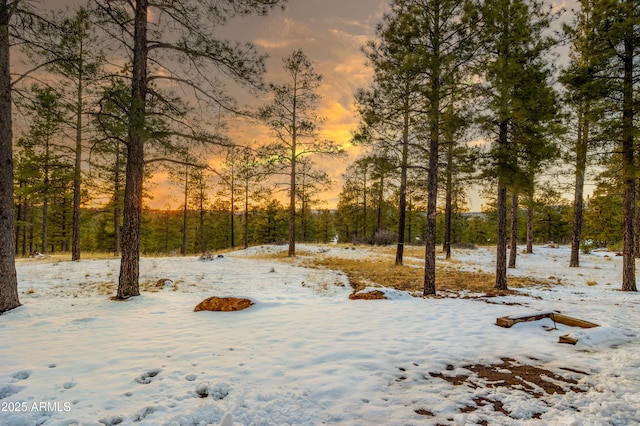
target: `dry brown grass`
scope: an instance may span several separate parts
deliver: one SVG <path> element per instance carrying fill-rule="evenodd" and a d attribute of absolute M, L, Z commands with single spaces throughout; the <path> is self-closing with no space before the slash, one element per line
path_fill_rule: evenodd
<path fill-rule="evenodd" d="M 148 280 L 139 282 L 139 287 L 140 291 L 149 292 L 159 292 L 165 290 L 164 281 L 167 279 L 162 279 L 158 280 Z M 113 281 L 106 282 L 101 282 L 96 284 L 96 290 L 99 295 L 112 295 L 116 293 L 118 288 L 117 282 Z M 177 291 L 180 280 L 173 282 L 173 286 L 167 290 L 172 291 Z"/>
<path fill-rule="evenodd" d="M 384 247 L 378 252 L 385 257 L 373 256 L 367 259 L 352 259 L 330 256 L 323 256 L 316 253 L 309 253 L 307 258 L 288 258 L 286 252 L 263 254 L 259 258 L 283 260 L 287 262 L 296 262 L 305 266 L 315 268 L 337 270 L 344 272 L 348 277 L 351 285 L 356 292 L 370 286 L 381 286 L 393 288 L 404 291 L 422 293 L 424 284 L 424 271 L 419 261 L 410 258 L 424 256 L 424 247 L 409 247 L 405 251 L 405 266 L 394 266 L 395 249 Z M 495 275 L 479 271 L 467 271 L 459 269 L 461 262 L 451 261 L 439 262 L 436 273 L 436 285 L 439 293 L 459 293 L 463 291 L 491 296 L 506 293 L 495 291 Z M 514 288 L 520 288 L 537 285 L 551 285 L 551 281 L 524 277 L 509 277 L 509 287 Z M 308 254 L 297 253 L 302 257 Z"/>
<path fill-rule="evenodd" d="M 354 291 L 362 290 L 365 286 L 378 285 L 410 292 L 422 292 L 424 284 L 424 270 L 420 267 L 409 265 L 397 266 L 393 265 L 392 260 L 385 262 L 366 260 L 359 260 L 328 257 L 312 259 L 309 266 L 340 270 L 347 274 Z M 496 294 L 494 289 L 495 281 L 495 275 L 482 272 L 460 270 L 448 265 L 444 267 L 439 267 L 436 272 L 436 282 L 438 291 L 453 292 L 467 291 L 474 293 Z M 517 288 L 535 285 L 548 284 L 548 282 L 529 278 L 510 277 L 509 286 Z"/>

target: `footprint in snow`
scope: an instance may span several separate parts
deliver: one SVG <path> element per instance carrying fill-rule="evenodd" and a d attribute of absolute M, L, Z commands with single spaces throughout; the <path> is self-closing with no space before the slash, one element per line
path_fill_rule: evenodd
<path fill-rule="evenodd" d="M 124 421 L 124 417 L 119 415 L 114 415 L 116 416 L 111 416 L 100 419 L 98 422 L 106 426 L 112 426 L 120 424 Z"/>
<path fill-rule="evenodd" d="M 31 371 L 26 370 L 22 370 L 15 373 L 11 376 L 14 380 L 15 381 L 25 380 L 29 378 L 31 374 Z"/>
<path fill-rule="evenodd" d="M 133 420 L 135 422 L 140 422 L 146 418 L 147 416 L 156 412 L 156 408 L 149 406 L 139 411 L 134 415 Z"/>
<path fill-rule="evenodd" d="M 0 400 L 11 396 L 20 392 L 25 387 L 20 387 L 11 385 L 8 385 L 0 387 Z"/>
<path fill-rule="evenodd" d="M 215 386 L 211 387 L 208 382 L 202 382 L 196 386 L 196 394 L 201 398 L 205 398 L 210 397 L 217 401 L 225 399 L 229 394 L 231 390 L 230 386 L 224 383 L 216 384 Z"/>
<path fill-rule="evenodd" d="M 142 375 L 135 379 L 136 382 L 140 384 L 147 384 L 151 383 L 152 379 L 158 375 L 161 370 L 159 369 L 154 369 L 146 372 L 142 374 Z"/>

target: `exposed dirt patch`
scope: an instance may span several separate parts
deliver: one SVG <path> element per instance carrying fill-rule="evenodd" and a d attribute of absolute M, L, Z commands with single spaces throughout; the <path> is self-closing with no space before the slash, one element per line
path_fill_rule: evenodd
<path fill-rule="evenodd" d="M 464 367 L 477 375 L 477 377 L 486 381 L 486 386 L 491 388 L 500 387 L 507 387 L 513 389 L 520 389 L 534 396 L 539 397 L 545 394 L 565 394 L 570 391 L 579 393 L 585 391 L 577 386 L 578 382 L 573 379 L 564 377 L 545 369 L 530 365 L 525 365 L 517 364 L 513 359 L 503 358 L 503 363 L 494 365 L 483 365 L 479 364 Z"/>
<path fill-rule="evenodd" d="M 578 386 L 578 382 L 572 378 L 566 377 L 539 366 L 521 364 L 510 358 L 503 358 L 502 363 L 490 365 L 480 364 L 469 365 L 462 367 L 471 373 L 452 375 L 445 372 L 431 372 L 430 376 L 445 380 L 455 386 L 466 386 L 472 389 L 485 388 L 495 388 L 502 387 L 525 392 L 535 398 L 542 399 L 547 395 L 558 394 L 562 395 L 570 392 L 579 393 L 587 392 L 584 388 Z M 461 408 L 460 411 L 464 413 L 475 411 L 481 407 L 488 405 L 492 406 L 494 411 L 510 416 L 509 411 L 505 409 L 502 402 L 485 397 L 477 397 L 473 399 L 475 404 Z M 577 374 L 588 375 L 588 373 L 568 368 L 561 369 Z M 446 370 L 453 370 L 452 366 L 448 366 Z M 534 415 L 534 419 L 540 415 Z"/>
<path fill-rule="evenodd" d="M 564 377 L 549 370 L 536 366 L 516 363 L 516 361 L 508 358 L 503 358 L 500 364 L 487 365 L 481 364 L 469 365 L 462 367 L 474 375 L 457 375 L 453 376 L 437 372 L 430 373 L 431 376 L 441 378 L 456 386 L 465 385 L 473 388 L 484 387 L 494 388 L 499 387 L 505 387 L 524 391 L 535 397 L 540 397 L 546 394 L 565 394 L 569 392 L 581 393 L 586 391 L 578 386 L 578 382 L 573 379 Z M 579 371 L 564 369 L 575 373 Z M 585 375 L 588 373 L 578 372 Z"/>

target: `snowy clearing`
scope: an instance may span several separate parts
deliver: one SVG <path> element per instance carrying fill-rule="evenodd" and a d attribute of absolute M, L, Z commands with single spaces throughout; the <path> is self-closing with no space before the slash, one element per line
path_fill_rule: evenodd
<path fill-rule="evenodd" d="M 51 259 L 24 259 L 17 262 L 22 306 L 0 317 L 0 425 L 248 425 L 455 425 L 478 424 L 505 425 L 624 425 L 640 423 L 640 295 L 618 292 L 622 258 L 607 252 L 581 256 L 582 268 L 568 268 L 569 250 L 535 247 L 536 254 L 519 256 L 519 267 L 509 274 L 532 276 L 561 284 L 522 289 L 518 294 L 503 297 L 422 299 L 391 290 L 389 300 L 348 300 L 351 289 L 344 273 L 314 269 L 250 256 L 286 248 L 269 246 L 240 251 L 207 262 L 195 257 L 141 259 L 141 282 L 150 283 L 140 296 L 121 303 L 110 300 L 118 274 L 119 260 L 56 261 Z M 528 314 L 538 311 L 556 311 L 601 325 L 592 329 L 574 329 L 545 319 L 504 328 L 495 326 L 496 317 Z M 209 296 L 249 297 L 256 305 L 241 312 L 192 312 L 197 303 Z M 485 248 L 453 251 L 456 268 L 493 272 L 494 251 Z M 303 250 L 322 256 L 382 256 L 375 248 L 344 249 L 338 246 L 303 246 Z M 522 377 L 527 366 L 540 368 L 553 391 Z M 570 334 L 579 341 L 575 346 L 558 344 L 558 336 Z M 518 378 L 514 387 L 504 386 L 488 377 Z"/>

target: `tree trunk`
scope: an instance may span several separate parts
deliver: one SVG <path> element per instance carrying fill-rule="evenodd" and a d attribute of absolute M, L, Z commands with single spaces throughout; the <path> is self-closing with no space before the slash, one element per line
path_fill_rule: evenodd
<path fill-rule="evenodd" d="M 14 196 L 12 134 L 12 115 L 11 82 L 9 49 L 10 45 L 9 36 L 9 24 L 11 17 L 11 10 L 6 0 L 0 0 L 0 241 L 4 242 L 0 246 L 0 314 L 20 306 L 17 289 L 18 285 L 15 266 L 15 252 L 13 244 L 14 222 Z"/>
<path fill-rule="evenodd" d="M 121 250 L 121 246 L 120 207 L 120 147 L 118 143 L 116 146 L 116 155 L 114 179 L 114 208 L 113 212 L 114 240 L 114 255 L 118 255 Z"/>
<path fill-rule="evenodd" d="M 407 236 L 407 241 L 411 244 L 413 240 L 412 230 L 413 216 L 413 211 L 411 199 L 408 204 L 408 215 Z"/>
<path fill-rule="evenodd" d="M 49 182 L 50 184 L 49 175 L 50 154 L 49 141 L 49 136 L 46 136 L 45 147 L 45 157 L 43 167 L 43 195 L 42 218 L 42 242 L 41 253 L 45 255 L 48 251 L 48 215 L 49 193 Z"/>
<path fill-rule="evenodd" d="M 366 242 L 367 238 L 367 176 L 368 172 L 367 168 L 365 168 L 363 178 L 363 234 L 363 238 Z"/>
<path fill-rule="evenodd" d="M 306 213 L 307 205 L 305 200 L 305 196 L 306 198 L 304 186 L 302 188 L 303 193 L 302 194 L 301 211 L 300 236 L 300 240 L 302 243 L 306 243 L 306 230 L 307 226 L 306 219 Z"/>
<path fill-rule="evenodd" d="M 579 254 L 582 237 L 583 219 L 583 208 L 584 188 L 587 154 L 587 148 L 589 132 L 588 119 L 588 104 L 583 107 L 581 106 L 578 112 L 578 131 L 575 151 L 576 155 L 575 186 L 574 193 L 574 206 L 571 249 L 570 267 L 579 267 Z"/>
<path fill-rule="evenodd" d="M 20 245 L 20 236 L 22 229 L 24 226 L 24 222 L 22 217 L 23 215 L 23 197 L 20 196 L 15 202 L 16 204 L 17 210 L 15 214 L 17 218 L 17 222 L 14 231 L 14 254 L 17 258 L 18 252 Z M 23 182 L 20 182 L 19 187 L 22 188 L 23 186 Z"/>
<path fill-rule="evenodd" d="M 640 255 L 640 208 L 636 207 L 635 211 L 634 222 L 634 244 L 635 256 L 637 259 Z M 635 184 L 636 192 L 636 202 L 640 197 L 640 187 L 638 177 Z"/>
<path fill-rule="evenodd" d="M 296 190 L 295 185 L 296 177 L 295 136 L 292 151 L 290 177 L 290 183 L 289 228 L 289 242 L 288 257 L 295 257 L 295 239 L 296 228 L 295 213 L 296 213 L 295 202 Z"/>
<path fill-rule="evenodd" d="M 433 18 L 434 25 L 432 37 L 433 58 L 434 62 L 431 72 L 430 92 L 430 109 L 428 119 L 430 123 L 429 148 L 429 163 L 427 187 L 428 192 L 425 245 L 424 295 L 436 295 L 436 254 L 435 250 L 436 242 L 437 195 L 438 183 L 439 143 L 441 114 L 440 110 L 441 84 L 441 68 L 439 62 L 440 54 L 440 36 L 439 25 L 441 25 L 440 8 L 436 6 Z"/>
<path fill-rule="evenodd" d="M 449 135 L 450 140 L 448 141 L 447 148 L 446 184 L 445 192 L 445 212 L 444 223 L 443 246 L 443 250 L 445 254 L 445 257 L 448 261 L 451 257 L 452 218 L 453 178 L 453 136 Z"/>
<path fill-rule="evenodd" d="M 183 213 L 182 230 L 182 234 L 181 255 L 184 256 L 186 255 L 187 247 L 187 224 L 188 202 L 188 180 L 189 170 L 188 166 L 185 166 L 185 173 L 184 177 L 185 181 L 184 183 L 183 204 Z"/>
<path fill-rule="evenodd" d="M 510 244 L 510 250 L 509 257 L 508 268 L 516 268 L 517 251 L 518 237 L 518 200 L 518 195 L 515 191 L 512 193 L 511 206 L 511 221 Z"/>
<path fill-rule="evenodd" d="M 377 218 L 377 226 L 376 233 L 378 234 L 382 231 L 383 227 L 383 213 L 384 191 L 384 171 L 382 171 L 380 178 L 378 195 Z"/>
<path fill-rule="evenodd" d="M 232 164 L 231 173 L 231 195 L 230 202 L 231 206 L 230 225 L 230 232 L 231 248 L 234 249 L 235 247 L 235 170 Z"/>
<path fill-rule="evenodd" d="M 527 241 L 526 254 L 533 254 L 533 229 L 534 211 L 534 207 L 533 194 L 530 194 L 528 201 L 527 210 Z"/>
<path fill-rule="evenodd" d="M 406 210 L 406 199 L 407 181 L 408 159 L 409 129 L 409 99 L 406 95 L 404 102 L 404 116 L 402 142 L 402 152 L 401 173 L 401 177 L 399 193 L 399 209 L 398 232 L 398 237 L 395 262 L 395 266 L 403 265 L 403 258 L 405 238 Z"/>
<path fill-rule="evenodd" d="M 45 255 L 48 251 L 48 196 L 47 192 L 48 182 L 46 175 L 45 174 L 44 192 L 45 191 L 42 210 L 42 240 L 41 253 Z"/>
<path fill-rule="evenodd" d="M 499 290 L 507 290 L 507 261 L 506 257 L 507 247 L 507 234 L 506 230 L 507 216 L 507 189 L 502 174 L 504 170 L 499 170 L 498 181 L 497 208 L 497 240 L 496 263 L 496 281 L 495 288 Z M 501 149 L 506 151 L 508 143 L 508 122 L 505 120 L 500 123 L 499 134 L 499 144 Z"/>
<path fill-rule="evenodd" d="M 245 183 L 245 198 L 244 221 L 244 247 L 246 250 L 249 246 L 248 237 L 248 228 L 249 206 L 249 184 L 248 179 Z"/>
<path fill-rule="evenodd" d="M 29 219 L 29 215 L 30 205 L 27 197 L 25 197 L 23 201 L 23 206 L 22 221 L 24 225 L 22 227 L 22 243 L 21 252 L 23 257 L 26 257 L 28 255 L 27 246 L 28 235 L 27 230 L 27 224 Z"/>
<path fill-rule="evenodd" d="M 82 67 L 81 65 L 78 77 L 78 88 L 76 108 L 76 139 L 74 175 L 73 208 L 72 231 L 72 261 L 79 261 L 81 256 L 80 249 L 80 223 L 81 183 L 81 172 L 82 150 L 82 133 L 83 93 L 83 86 Z"/>
<path fill-rule="evenodd" d="M 624 68 L 623 91 L 622 153 L 623 159 L 624 201 L 623 240 L 623 268 L 622 291 L 637 291 L 635 273 L 634 219 L 635 215 L 635 175 L 634 134 L 635 130 L 634 125 L 634 86 L 633 82 L 634 60 L 634 44 L 631 37 L 627 36 L 624 41 Z"/>
<path fill-rule="evenodd" d="M 205 222 L 204 197 L 205 197 L 204 190 L 203 176 L 200 174 L 200 183 L 199 206 L 199 228 L 200 250 L 203 255 L 206 251 L 206 245 L 204 228 Z"/>
<path fill-rule="evenodd" d="M 296 182 L 297 138 L 298 133 L 297 124 L 298 117 L 297 116 L 297 101 L 298 103 L 297 94 L 297 80 L 296 80 L 293 87 L 292 112 L 291 116 L 292 120 L 291 147 L 290 159 L 291 167 L 290 174 L 289 227 L 289 238 L 288 257 L 295 257 L 295 247 L 296 227 L 295 218 L 296 210 L 295 206 L 296 194 Z"/>
<path fill-rule="evenodd" d="M 135 20 L 132 84 L 132 93 L 131 108 L 129 120 L 126 175 L 124 202 L 123 236 L 122 253 L 117 299 L 126 299 L 130 297 L 139 295 L 140 230 L 141 222 L 142 202 L 144 171 L 144 141 L 146 108 L 147 78 L 147 18 L 148 0 L 136 0 L 135 5 Z"/>

